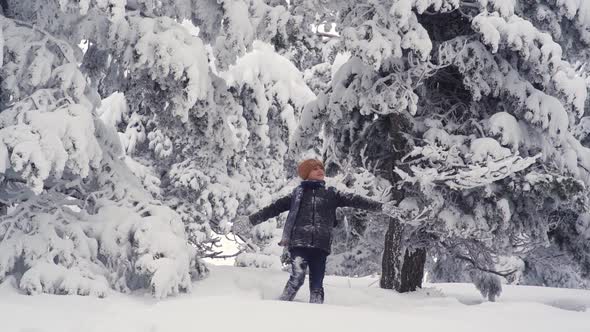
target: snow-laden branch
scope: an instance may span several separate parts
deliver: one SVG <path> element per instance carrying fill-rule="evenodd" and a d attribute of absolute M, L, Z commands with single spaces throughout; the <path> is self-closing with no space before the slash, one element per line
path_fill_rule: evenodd
<path fill-rule="evenodd" d="M 411 175 L 399 168 L 395 168 L 395 172 L 400 176 L 403 181 L 411 183 L 418 183 L 424 186 L 431 184 L 443 184 L 455 190 L 466 190 L 484 186 L 503 179 L 523 170 L 534 164 L 541 156 L 541 154 L 531 157 L 523 157 L 516 155 L 511 155 L 496 159 L 489 158 L 478 163 L 470 164 L 459 163 L 454 166 L 448 164 L 441 168 L 416 165 L 410 165 Z M 411 155 L 415 156 L 422 155 L 417 161 L 432 158 L 436 155 L 436 158 L 443 158 L 443 156 L 449 154 L 447 150 L 434 146 L 428 146 L 428 148 L 416 148 Z"/>

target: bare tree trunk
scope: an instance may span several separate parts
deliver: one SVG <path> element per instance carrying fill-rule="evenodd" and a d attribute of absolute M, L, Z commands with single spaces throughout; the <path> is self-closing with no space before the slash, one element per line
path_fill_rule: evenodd
<path fill-rule="evenodd" d="M 417 249 L 411 252 L 407 249 L 403 240 L 404 226 L 395 220 L 391 220 L 385 237 L 384 250 L 382 260 L 382 271 L 380 283 L 380 288 L 390 289 L 394 289 L 399 292 L 405 292 L 414 291 L 418 288 L 421 288 L 426 258 L 426 249 Z M 402 133 L 408 130 L 409 125 L 402 117 L 393 115 L 389 119 L 388 133 L 387 137 L 392 141 L 389 142 L 395 149 L 391 152 L 391 156 L 383 165 L 383 175 L 390 180 L 391 183 L 396 183 L 399 179 L 398 175 L 393 171 L 397 162 L 407 151 L 407 142 Z M 398 201 L 403 200 L 403 192 L 397 192 L 392 198 Z"/>
<path fill-rule="evenodd" d="M 7 0 L 0 0 L 0 14 L 8 17 L 8 4 Z"/>
<path fill-rule="evenodd" d="M 421 287 L 424 274 L 424 267 L 426 259 L 426 250 L 421 248 L 411 252 L 403 245 L 403 226 L 395 221 L 391 221 L 385 237 L 385 243 L 382 261 L 382 271 L 380 283 L 380 288 L 393 289 L 401 293 L 413 291 Z"/>
<path fill-rule="evenodd" d="M 401 293 L 414 291 L 418 288 L 421 288 L 424 275 L 424 268 L 426 260 L 426 250 L 422 247 L 411 252 L 406 249 L 405 252 L 402 269 L 401 280 L 398 287 L 394 288 Z"/>
<path fill-rule="evenodd" d="M 397 222 L 391 219 L 388 230 L 386 233 L 384 249 L 382 260 L 382 270 L 380 284 L 380 288 L 391 289 L 395 289 L 397 290 L 401 280 L 401 266 L 404 262 L 400 262 L 401 254 L 401 248 L 400 244 L 402 236 L 402 230 L 401 225 Z"/>

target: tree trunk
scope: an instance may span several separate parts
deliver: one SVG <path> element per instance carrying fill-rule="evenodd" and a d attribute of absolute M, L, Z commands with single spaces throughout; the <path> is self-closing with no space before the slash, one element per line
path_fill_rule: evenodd
<path fill-rule="evenodd" d="M 394 289 L 399 292 L 404 292 L 415 291 L 417 288 L 421 288 L 426 258 L 426 249 L 417 249 L 412 252 L 407 250 L 403 241 L 404 226 L 395 220 L 391 220 L 385 238 L 384 250 L 382 260 L 382 273 L 380 283 L 381 288 L 390 289 Z M 389 152 L 389 158 L 382 163 L 383 176 L 388 179 L 391 183 L 395 183 L 399 181 L 399 177 L 394 171 L 397 163 L 408 151 L 407 141 L 402 133 L 409 130 L 410 125 L 403 116 L 396 115 L 392 115 L 387 118 L 388 124 L 386 127 L 388 142 L 394 149 Z M 404 192 L 394 192 L 392 199 L 399 201 L 403 200 Z"/>
<path fill-rule="evenodd" d="M 406 248 L 402 267 L 401 280 L 398 287 L 394 288 L 401 293 L 414 291 L 418 288 L 421 288 L 424 275 L 424 268 L 426 260 L 426 251 L 423 247 L 410 252 Z"/>
<path fill-rule="evenodd" d="M 424 267 L 426 259 L 426 249 L 417 249 L 411 252 L 405 248 L 402 241 L 403 237 L 403 226 L 395 221 L 391 221 L 385 237 L 385 243 L 382 261 L 382 271 L 380 283 L 380 288 L 393 289 L 401 293 L 413 291 L 417 288 L 421 288 L 424 274 Z"/>
<path fill-rule="evenodd" d="M 0 0 L 0 14 L 5 16 L 8 17 L 8 4 L 7 0 Z"/>
<path fill-rule="evenodd" d="M 382 260 L 382 270 L 380 284 L 381 288 L 389 289 L 398 288 L 395 284 L 399 285 L 401 280 L 401 271 L 398 257 L 401 257 L 400 251 L 401 251 L 400 245 L 402 232 L 401 225 L 397 222 L 391 219 L 388 230 L 386 233 L 385 238 L 384 250 Z"/>

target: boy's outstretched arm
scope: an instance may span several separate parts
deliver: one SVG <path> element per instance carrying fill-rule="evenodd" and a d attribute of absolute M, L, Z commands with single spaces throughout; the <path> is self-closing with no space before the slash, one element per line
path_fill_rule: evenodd
<path fill-rule="evenodd" d="M 290 209 L 291 198 L 292 194 L 287 195 L 282 197 L 278 199 L 269 205 L 252 214 L 248 217 L 251 224 L 256 225 L 270 218 L 278 216 L 281 213 Z"/>
<path fill-rule="evenodd" d="M 336 203 L 337 207 L 350 207 L 357 208 L 370 211 L 381 211 L 383 203 L 373 200 L 363 196 L 347 192 L 343 192 L 336 190 Z"/>

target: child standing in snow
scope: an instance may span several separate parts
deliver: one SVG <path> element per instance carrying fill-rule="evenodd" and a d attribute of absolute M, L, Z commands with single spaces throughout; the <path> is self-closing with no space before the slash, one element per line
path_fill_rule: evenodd
<path fill-rule="evenodd" d="M 289 211 L 282 238 L 279 245 L 287 247 L 292 259 L 291 275 L 280 298 L 281 300 L 292 301 L 300 287 L 303 285 L 307 269 L 309 268 L 310 303 L 323 303 L 324 299 L 323 279 L 325 274 L 326 258 L 330 254 L 332 235 L 332 229 L 336 224 L 336 208 L 341 207 L 351 207 L 374 211 L 381 211 L 383 203 L 350 193 L 341 192 L 332 187 L 326 187 L 324 180 L 324 167 L 321 161 L 314 159 L 308 159 L 301 162 L 298 167 L 298 173 L 302 180 L 301 184 L 294 189 L 292 193 L 277 200 L 268 206 L 249 216 L 250 223 L 256 225 L 285 211 Z"/>

